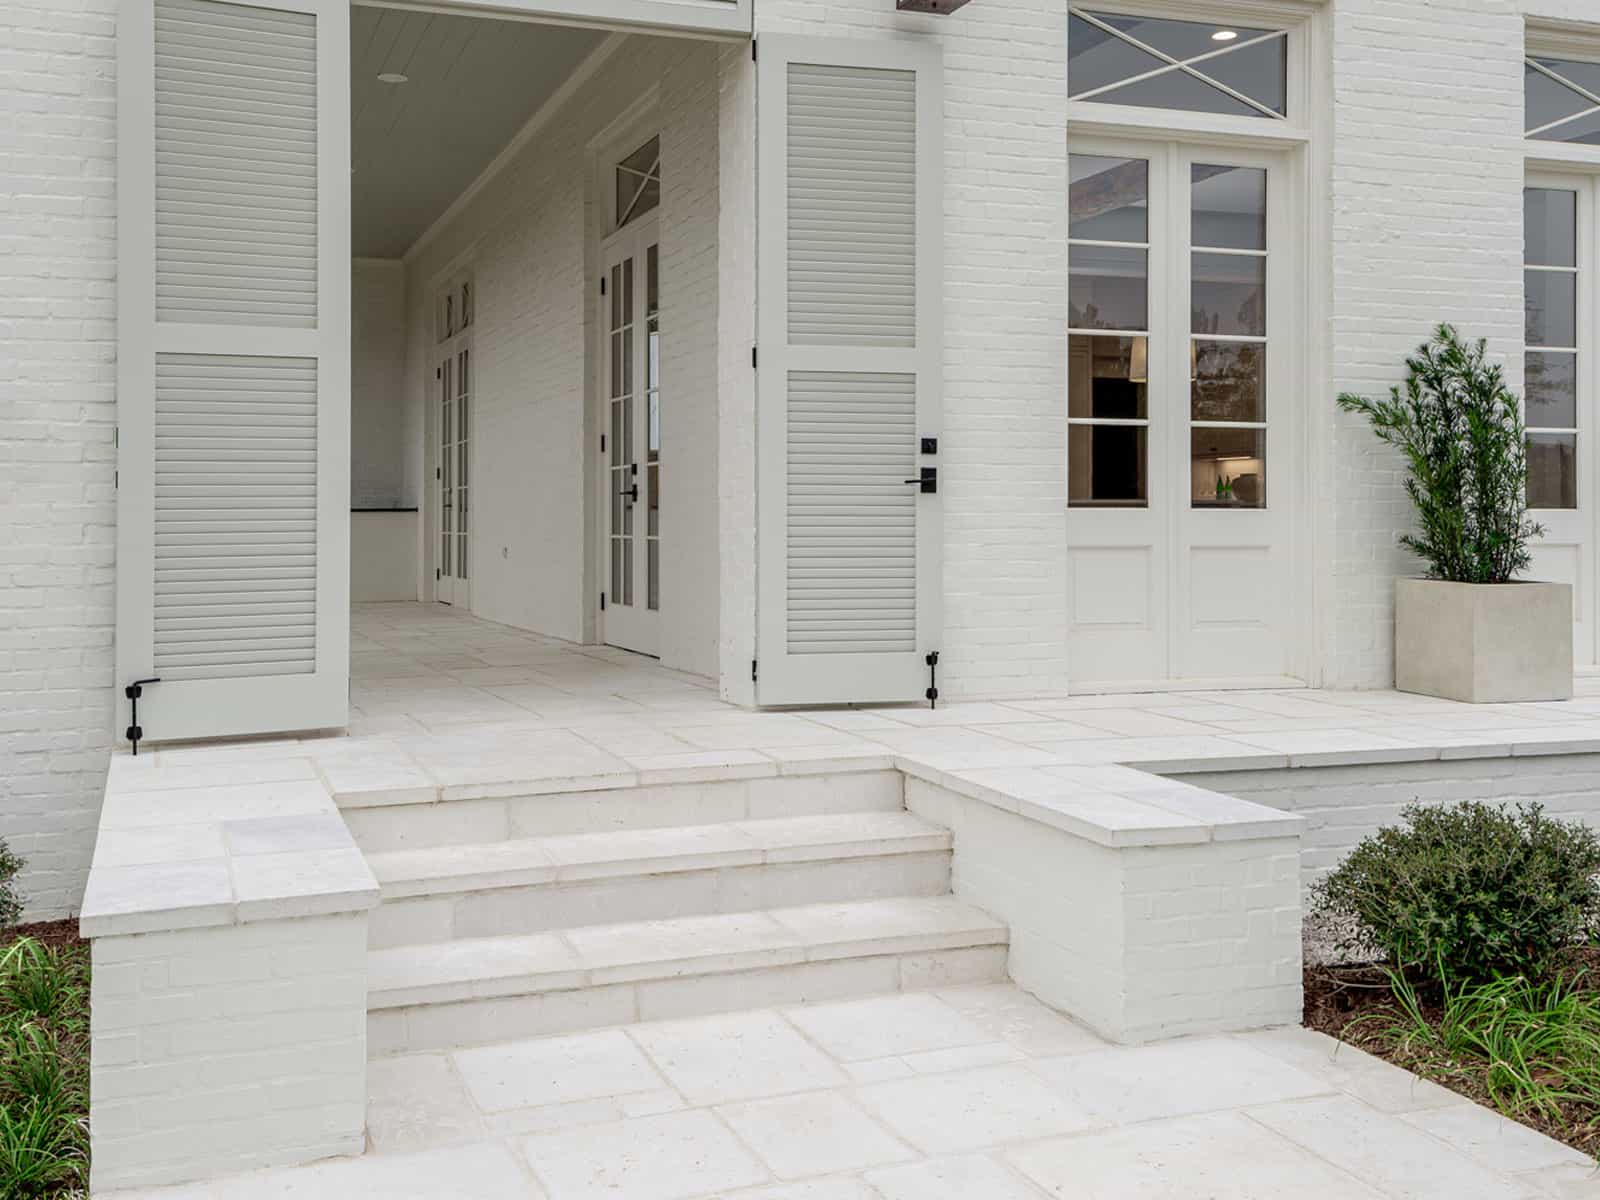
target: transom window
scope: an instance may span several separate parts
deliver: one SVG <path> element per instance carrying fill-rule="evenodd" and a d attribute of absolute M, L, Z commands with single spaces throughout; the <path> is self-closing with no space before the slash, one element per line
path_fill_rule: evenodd
<path fill-rule="evenodd" d="M 1069 95 L 1078 100 L 1270 119 L 1286 118 L 1287 68 L 1287 31 L 1224 24 L 1123 15 L 1073 7 L 1069 9 L 1068 66 Z"/>
<path fill-rule="evenodd" d="M 1528 56 L 1525 60 L 1525 131 L 1527 136 L 1543 140 L 1596 144 L 1600 142 L 1600 63 Z"/>
<path fill-rule="evenodd" d="M 656 135 L 616 164 L 615 171 L 615 200 L 616 228 L 620 228 L 658 207 L 660 202 L 661 170 L 659 135 Z"/>
<path fill-rule="evenodd" d="M 440 290 L 436 298 L 436 341 L 443 342 L 467 330 L 472 324 L 474 315 L 471 278 L 458 278 L 458 280 Z"/>

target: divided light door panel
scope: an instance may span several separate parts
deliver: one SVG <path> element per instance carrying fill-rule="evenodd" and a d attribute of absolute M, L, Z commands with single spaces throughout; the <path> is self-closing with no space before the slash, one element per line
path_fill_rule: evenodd
<path fill-rule="evenodd" d="M 164 740 L 344 726 L 348 715 L 350 239 L 348 100 L 348 6 L 345 0 L 123 0 L 118 29 L 119 184 L 117 687 L 139 679 L 160 678 L 140 699 L 139 722 L 147 738 Z"/>
<path fill-rule="evenodd" d="M 1293 463 L 1296 411 L 1294 248 L 1286 226 L 1293 199 L 1281 157 L 1238 148 L 1190 147 L 1166 141 L 1073 139 L 1069 263 L 1075 293 L 1069 325 L 1068 549 L 1069 669 L 1077 687 L 1139 686 L 1184 681 L 1228 684 L 1282 682 L 1291 670 L 1290 633 L 1294 629 L 1292 516 L 1303 504 Z M 1210 491 L 1219 476 L 1238 486 L 1237 498 Z M 1265 206 L 1246 211 L 1255 184 L 1264 187 Z M 1206 230 L 1195 230 L 1195 205 L 1205 205 Z M 1258 411 L 1246 412 L 1245 395 L 1264 397 Z"/>
<path fill-rule="evenodd" d="M 762 37 L 758 68 L 759 369 L 758 374 L 758 704 L 767 705 L 920 699 L 929 683 L 926 656 L 940 645 L 940 497 L 913 482 L 940 457 L 921 453 L 919 440 L 940 435 L 941 65 L 936 45 Z"/>
<path fill-rule="evenodd" d="M 1595 182 L 1582 176 L 1529 173 L 1526 226 L 1535 236 L 1526 239 L 1525 285 L 1535 300 L 1529 304 L 1524 357 L 1524 420 L 1530 431 L 1530 516 L 1545 528 L 1544 537 L 1533 540 L 1531 565 L 1524 578 L 1569 584 L 1573 589 L 1575 666 L 1591 666 L 1596 662 L 1594 516 L 1596 471 L 1591 430 L 1595 429 L 1593 342 L 1596 268 L 1600 266 L 1594 235 L 1596 215 Z M 1563 444 L 1573 452 L 1560 455 Z"/>

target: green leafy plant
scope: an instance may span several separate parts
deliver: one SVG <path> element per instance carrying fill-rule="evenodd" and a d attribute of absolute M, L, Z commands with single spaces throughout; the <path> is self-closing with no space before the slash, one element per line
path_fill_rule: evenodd
<path fill-rule="evenodd" d="M 1396 1001 L 1394 1010 L 1363 1015 L 1351 1022 L 1350 1031 L 1359 1040 L 1385 1049 L 1437 1079 L 1472 1081 L 1508 1116 L 1525 1119 L 1531 1114 L 1565 1127 L 1574 1113 L 1592 1114 L 1600 1105 L 1600 994 L 1584 971 L 1536 982 L 1518 974 L 1480 983 L 1445 987 L 1439 1012 L 1431 1014 L 1406 974 L 1390 968 L 1386 973 Z"/>
<path fill-rule="evenodd" d="M 48 946 L 30 937 L 22 937 L 0 949 L 0 1200 L 43 1198 L 59 1200 L 83 1194 L 88 1164 L 88 955 L 84 946 Z"/>
<path fill-rule="evenodd" d="M 1342 949 L 1375 947 L 1401 972 L 1411 971 L 1437 983 L 1468 984 L 1486 982 L 1503 973 L 1544 977 L 1560 952 L 1591 933 L 1600 914 L 1600 838 L 1584 824 L 1548 818 L 1537 804 L 1508 809 L 1470 800 L 1451 806 L 1412 805 L 1403 810 L 1401 823 L 1368 836 L 1313 891 L 1313 910 L 1335 932 Z"/>
<path fill-rule="evenodd" d="M 0 930 L 10 928 L 16 924 L 21 915 L 22 905 L 15 886 L 15 880 L 25 862 L 10 850 L 4 839 L 0 839 Z"/>
<path fill-rule="evenodd" d="M 1526 516 L 1527 463 L 1525 434 L 1519 399 L 1506 385 L 1502 367 L 1487 360 L 1485 341 L 1466 342 L 1450 324 L 1441 324 L 1430 339 L 1406 360 L 1407 378 L 1383 401 L 1345 392 L 1336 400 L 1342 410 L 1367 416 L 1378 438 L 1400 449 L 1408 464 L 1406 488 L 1416 510 L 1417 530 L 1400 541 L 1424 560 L 1429 578 L 1470 583 L 1506 583 L 1530 564 L 1529 542 L 1544 530 Z"/>

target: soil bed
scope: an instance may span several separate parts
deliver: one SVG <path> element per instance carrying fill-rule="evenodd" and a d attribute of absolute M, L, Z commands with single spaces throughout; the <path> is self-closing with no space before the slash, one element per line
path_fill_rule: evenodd
<path fill-rule="evenodd" d="M 1600 1158 L 1600 1105 L 1562 1102 L 1559 1117 L 1534 1111 L 1511 1113 L 1499 1106 L 1485 1084 L 1486 1062 L 1453 1059 L 1441 1051 L 1423 1048 L 1412 1050 L 1395 1046 L 1379 1033 L 1383 1025 L 1406 1020 L 1383 972 L 1374 964 L 1342 966 L 1307 966 L 1304 970 L 1304 1026 L 1347 1043 L 1445 1087 L 1589 1155 Z M 1588 991 L 1600 992 L 1600 949 L 1574 950 L 1568 972 L 1584 972 Z M 1431 1027 L 1438 1028 L 1442 1010 L 1437 998 L 1422 993 L 1422 1014 Z"/>

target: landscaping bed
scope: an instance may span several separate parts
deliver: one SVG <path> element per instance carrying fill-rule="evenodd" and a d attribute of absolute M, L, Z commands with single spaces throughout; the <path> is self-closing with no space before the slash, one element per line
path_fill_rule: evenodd
<path fill-rule="evenodd" d="M 0 1200 L 61 1199 L 88 1195 L 89 947 L 77 935 L 77 921 L 67 920 L 15 927 L 0 935 Z"/>

